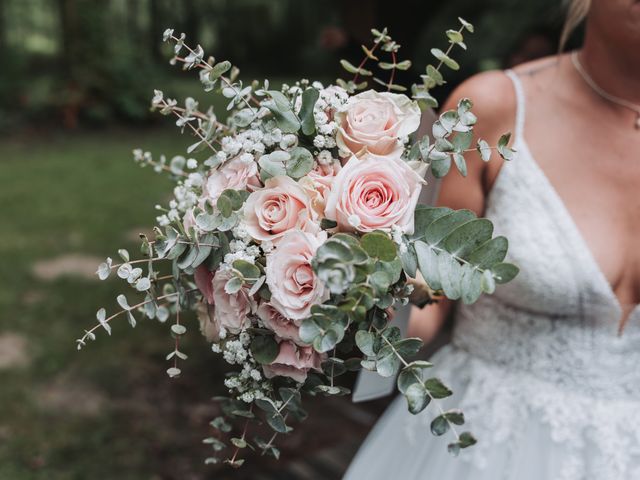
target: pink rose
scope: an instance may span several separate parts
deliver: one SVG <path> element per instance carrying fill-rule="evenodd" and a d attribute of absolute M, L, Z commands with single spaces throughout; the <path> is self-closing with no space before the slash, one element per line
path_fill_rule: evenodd
<path fill-rule="evenodd" d="M 215 312 L 213 306 L 203 301 L 198 303 L 196 310 L 196 314 L 199 321 L 201 333 L 210 342 L 217 342 L 220 338 L 220 325 L 215 316 Z"/>
<path fill-rule="evenodd" d="M 215 274 L 213 280 L 213 292 L 216 318 L 222 326 L 232 333 L 239 333 L 243 328 L 248 326 L 250 322 L 248 316 L 251 312 L 254 306 L 254 300 L 249 296 L 247 287 L 241 288 L 236 294 L 228 294 L 225 290 L 225 286 L 227 282 L 232 276 L 230 272 L 225 270 L 218 270 Z"/>
<path fill-rule="evenodd" d="M 280 338 L 286 340 L 290 340 L 297 344 L 302 344 L 302 343 L 299 337 L 299 323 L 285 317 L 268 302 L 261 303 L 256 312 L 257 316 L 262 320 L 266 328 L 271 330 Z"/>
<path fill-rule="evenodd" d="M 203 198 L 207 200 L 214 206 L 220 194 L 226 189 L 243 190 L 248 187 L 260 187 L 257 164 L 251 154 L 244 153 L 239 155 L 228 161 L 211 173 L 205 182 L 203 189 Z"/>
<path fill-rule="evenodd" d="M 213 281 L 214 273 L 210 271 L 202 264 L 196 268 L 194 272 L 194 280 L 196 285 L 202 294 L 205 301 L 209 304 L 214 305 Z"/>
<path fill-rule="evenodd" d="M 250 194 L 245 203 L 244 210 L 245 225 L 251 237 L 259 241 L 267 240 L 276 242 L 288 231 L 292 229 L 298 229 L 316 233 L 320 228 L 315 222 L 316 215 L 311 207 L 310 199 L 302 186 L 288 176 L 277 176 L 267 180 L 264 188 L 255 191 Z"/>
<path fill-rule="evenodd" d="M 304 177 L 300 181 L 306 190 L 311 200 L 312 207 L 319 215 L 324 216 L 324 210 L 326 202 L 331 186 L 336 175 L 341 170 L 341 164 L 337 159 L 328 164 L 324 165 L 319 164 Z"/>
<path fill-rule="evenodd" d="M 297 346 L 293 343 L 288 341 L 282 341 L 279 346 L 279 353 L 275 360 L 269 365 L 264 365 L 263 370 L 266 378 L 272 378 L 276 376 L 284 376 L 289 377 L 298 382 L 303 382 L 306 380 L 308 371 L 312 369 L 320 370 L 322 357 L 319 353 L 309 346 Z"/>
<path fill-rule="evenodd" d="M 424 180 L 398 156 L 392 156 L 382 159 L 366 155 L 360 159 L 352 157 L 334 179 L 328 198 L 325 211 L 326 217 L 337 222 L 340 229 L 346 231 L 370 232 L 376 230 L 388 231 L 395 225 L 407 234 L 413 233 L 414 225 L 414 212 Z"/>
<path fill-rule="evenodd" d="M 339 128 L 336 140 L 341 150 L 350 152 L 358 156 L 367 152 L 378 155 L 387 155 L 395 151 L 401 151 L 402 145 L 398 138 L 409 135 L 418 129 L 420 121 L 420 110 L 417 104 L 405 95 L 386 92 L 379 92 L 368 90 L 350 98 L 346 111 L 337 113 L 336 118 Z"/>
<path fill-rule="evenodd" d="M 235 294 L 228 294 L 225 290 L 225 286 L 227 282 L 232 276 L 230 272 L 225 270 L 219 270 L 214 273 L 210 272 L 205 266 L 201 265 L 194 271 L 194 278 L 196 285 L 203 295 L 203 299 L 209 304 L 214 306 L 213 314 L 216 318 L 212 320 L 220 327 L 223 327 L 232 333 L 238 333 L 250 323 L 248 316 L 254 307 L 255 301 L 248 295 L 248 290 L 244 287 Z"/>
<path fill-rule="evenodd" d="M 318 237 L 302 231 L 291 231 L 284 236 L 273 252 L 266 256 L 266 282 L 271 292 L 270 304 L 275 308 L 285 317 L 294 320 L 301 320 L 309 317 L 311 307 L 316 304 L 321 304 L 329 298 L 329 292 L 318 278 L 312 268 L 311 261 L 317 249 L 327 237 L 323 231 Z"/>

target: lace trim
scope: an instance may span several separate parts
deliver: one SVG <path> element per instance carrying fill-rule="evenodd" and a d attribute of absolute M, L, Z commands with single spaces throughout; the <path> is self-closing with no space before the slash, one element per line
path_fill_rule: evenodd
<path fill-rule="evenodd" d="M 557 480 L 626 480 L 640 478 L 640 401 L 594 399 L 579 392 L 568 392 L 540 379 L 487 362 L 453 346 L 448 346 L 436 355 L 437 374 L 455 387 L 452 401 L 463 409 L 471 430 L 479 437 L 479 443 L 465 452 L 460 458 L 470 462 L 478 469 L 484 469 L 491 465 L 492 457 L 507 455 L 507 467 L 518 461 L 519 448 L 529 431 L 526 426 L 541 424 L 548 428 L 550 438 L 556 445 L 539 445 L 543 452 L 553 453 L 554 460 L 547 458 L 548 462 L 559 461 L 559 472 L 550 478 Z M 422 422 L 412 422 L 412 435 L 419 435 L 415 428 L 423 429 L 433 416 L 427 412 L 421 415 Z"/>
<path fill-rule="evenodd" d="M 640 372 L 638 354 L 640 350 L 640 329 L 630 327 L 621 338 L 615 334 L 616 323 L 609 320 L 615 315 L 615 310 L 610 304 L 583 306 L 570 315 L 531 312 L 501 302 L 495 297 L 482 297 L 475 305 L 461 307 L 457 313 L 453 344 L 479 358 L 496 364 L 510 371 L 531 376 L 566 392 L 578 392 L 583 395 L 603 399 L 624 399 L 635 400 L 640 398 Z"/>

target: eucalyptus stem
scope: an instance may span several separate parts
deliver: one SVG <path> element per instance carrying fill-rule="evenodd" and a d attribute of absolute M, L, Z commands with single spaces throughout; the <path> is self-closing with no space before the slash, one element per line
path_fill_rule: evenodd
<path fill-rule="evenodd" d="M 262 451 L 261 455 L 264 455 L 268 449 L 272 447 L 273 443 L 279 432 L 274 432 L 271 437 L 262 449 Z M 285 414 L 283 418 L 285 422 L 285 424 L 289 414 Z"/>
<path fill-rule="evenodd" d="M 180 325 L 180 296 L 178 291 L 178 297 L 176 303 L 176 320 L 175 325 Z M 174 352 L 178 352 L 180 344 L 180 335 L 176 334 L 175 335 Z M 178 354 L 174 354 L 173 359 L 174 369 L 177 369 Z"/>
<path fill-rule="evenodd" d="M 206 138 L 201 132 L 200 134 L 200 129 L 193 126 L 189 120 L 184 123 L 193 131 L 194 135 L 201 139 L 211 150 L 217 153 L 218 151 Z M 186 117 L 183 116 L 171 106 L 171 112 L 177 117 L 182 120 Z M 161 104 L 165 107 L 170 106 L 164 99 Z"/>
<path fill-rule="evenodd" d="M 220 78 L 226 85 L 234 90 L 236 94 L 240 93 L 238 89 L 225 77 L 221 76 Z M 213 67 L 206 62 L 202 61 L 196 65 L 200 68 L 204 68 L 210 71 Z M 256 113 L 254 109 L 251 105 L 246 99 L 247 98 L 241 97 L 246 106 L 251 109 L 254 114 Z M 183 45 L 191 54 L 196 55 L 195 51 L 185 43 L 183 41 Z M 172 34 L 170 38 L 177 42 L 180 40 Z M 250 98 L 259 105 L 256 99 L 251 96 Z"/>
<path fill-rule="evenodd" d="M 165 165 L 159 163 L 152 160 L 146 160 L 143 165 L 148 165 L 152 167 L 159 168 L 163 169 L 161 170 L 166 171 L 174 175 L 186 177 L 188 176 L 186 173 L 182 172 L 178 173 L 174 171 L 169 167 Z"/>
<path fill-rule="evenodd" d="M 445 56 L 449 56 L 449 55 L 453 48 L 455 44 L 454 42 L 450 42 L 449 46 L 445 52 Z M 444 62 L 441 59 L 438 64 L 435 68 L 436 71 L 440 71 L 439 70 L 442 66 Z M 458 30 L 459 35 L 460 34 L 461 34 L 465 28 L 464 25 Z"/>
<path fill-rule="evenodd" d="M 437 399 L 436 400 L 425 386 L 425 390 L 430 399 L 430 403 L 434 403 L 440 414 L 448 423 L 457 441 L 459 441 L 460 437 L 456 429 L 454 424 L 446 417 L 445 412 L 440 404 Z M 383 338 L 386 343 L 392 350 L 398 359 L 400 360 L 404 367 L 408 367 L 409 364 L 388 339 L 384 336 L 380 330 L 374 327 L 379 335 Z M 411 371 L 417 381 L 424 384 L 423 380 L 415 371 Z"/>
<path fill-rule="evenodd" d="M 382 42 L 380 39 L 374 40 L 374 44 L 368 54 L 365 54 L 365 56 L 362 60 L 358 66 L 358 70 L 354 75 L 353 82 L 356 83 L 358 79 L 360 70 L 361 69 L 365 66 L 370 57 L 369 55 L 373 55 L 374 52 Z"/>
<path fill-rule="evenodd" d="M 138 259 L 140 260 L 135 260 L 127 262 L 123 262 L 118 264 L 114 264 L 110 266 L 111 270 L 115 269 L 123 265 L 127 264 L 131 265 L 141 263 L 147 262 L 151 259 Z M 150 260 L 156 261 L 159 260 L 166 260 L 168 259 L 164 258 L 157 257 Z M 149 242 L 150 244 L 153 242 Z"/>
<path fill-rule="evenodd" d="M 246 418 L 241 438 L 242 441 L 245 441 L 246 436 L 248 429 L 249 422 L 250 418 Z M 240 450 L 240 448 L 236 446 L 232 457 L 229 461 L 230 465 L 234 466 L 235 462 L 235 461 Z M 250 407 L 249 412 L 253 412 L 253 403 Z"/>
<path fill-rule="evenodd" d="M 396 64 L 397 58 L 396 53 L 397 52 L 393 51 L 391 53 L 393 66 L 391 70 L 391 73 L 389 82 L 387 86 L 387 92 L 391 91 L 392 85 L 394 84 L 396 68 Z"/>
<path fill-rule="evenodd" d="M 175 292 L 147 300 L 146 300 L 130 307 L 129 309 L 123 309 L 112 315 L 104 320 L 104 322 L 99 323 L 86 332 L 84 336 L 80 340 L 81 344 L 95 331 L 103 325 L 109 323 L 113 319 L 118 316 L 124 313 L 129 311 L 134 310 L 147 304 L 161 300 L 171 297 L 175 295 L 179 295 L 179 292 Z M 197 290 L 197 288 L 186 290 L 185 293 L 189 293 L 193 292 Z"/>

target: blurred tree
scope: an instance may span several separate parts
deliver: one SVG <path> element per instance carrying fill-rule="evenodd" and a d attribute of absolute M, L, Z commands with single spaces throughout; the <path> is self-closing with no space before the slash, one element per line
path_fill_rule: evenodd
<path fill-rule="evenodd" d="M 206 51 L 220 58 L 228 58 L 241 67 L 244 75 L 290 80 L 300 76 L 331 80 L 339 73 L 338 58 L 360 59 L 360 43 L 369 42 L 369 28 L 387 26 L 396 40 L 403 46 L 401 56 L 413 61 L 413 70 L 400 73 L 402 82 L 416 78 L 430 60 L 429 48 L 445 46 L 444 30 L 458 24 L 457 17 L 462 16 L 476 24 L 476 32 L 468 42 L 470 50 L 456 54 L 463 70 L 447 74 L 448 85 L 435 92 L 441 99 L 466 76 L 483 69 L 503 67 L 553 50 L 562 21 L 560 2 L 556 0 L 486 0 L 482 2 L 463 0 L 338 0 L 319 2 L 288 0 L 0 0 L 0 59 L 3 73 L 0 77 L 0 126 L 10 118 L 13 124 L 18 116 L 62 115 L 65 125 L 72 127 L 81 122 L 98 122 L 147 119 L 149 93 L 153 87 L 166 83 L 158 75 L 179 75 L 177 71 L 166 67 L 168 52 L 161 40 L 163 30 L 169 26 L 187 34 L 190 42 L 202 44 Z M 197 92 L 198 84 L 191 78 L 181 75 L 176 82 L 190 82 L 186 88 Z"/>
<path fill-rule="evenodd" d="M 0 51 L 4 50 L 6 46 L 6 16 L 5 9 L 6 5 L 5 0 L 0 0 Z"/>
<path fill-rule="evenodd" d="M 160 39 L 164 28 L 166 27 L 163 23 L 164 19 L 163 12 L 163 2 L 160 0 L 148 0 L 149 32 L 148 36 L 151 56 L 155 61 L 160 61 L 162 58 L 161 45 L 158 39 Z"/>

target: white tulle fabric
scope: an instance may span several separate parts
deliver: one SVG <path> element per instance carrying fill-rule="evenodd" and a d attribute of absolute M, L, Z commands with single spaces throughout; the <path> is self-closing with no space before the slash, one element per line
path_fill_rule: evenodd
<path fill-rule="evenodd" d="M 379 421 L 354 460 L 345 478 L 349 480 L 403 479 L 474 480 L 640 480 L 640 305 L 631 310 L 623 336 L 617 335 L 623 309 L 558 194 L 532 156 L 524 138 L 525 96 L 516 74 L 507 72 L 514 83 L 518 102 L 514 143 L 518 158 L 503 166 L 487 201 L 486 216 L 493 221 L 497 233 L 510 238 L 510 260 L 520 266 L 521 272 L 513 282 L 499 287 L 494 295 L 482 297 L 475 305 L 459 305 L 452 343 L 434 355 L 435 373 L 454 389 L 454 396 L 446 401 L 446 408 L 461 407 L 465 412 L 469 428 L 480 442 L 454 458 L 446 452 L 446 439 L 432 437 L 428 426 L 435 413 L 429 408 L 417 417 L 408 413 L 403 398 L 398 398 Z"/>

